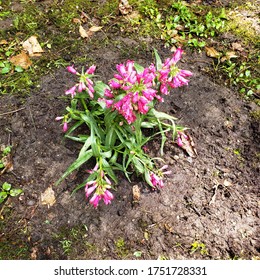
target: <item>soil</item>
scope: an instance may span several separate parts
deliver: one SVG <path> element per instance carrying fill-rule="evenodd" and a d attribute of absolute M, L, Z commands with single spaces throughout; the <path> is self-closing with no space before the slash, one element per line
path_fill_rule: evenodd
<path fill-rule="evenodd" d="M 54 184 L 77 156 L 79 145 L 69 140 L 65 140 L 59 123 L 54 121 L 55 117 L 62 115 L 67 102 L 63 94 L 73 82 L 73 76 L 62 68 L 52 74 L 42 77 L 39 88 L 33 88 L 27 97 L 9 96 L 0 96 L 0 144 L 13 145 L 12 154 L 14 168 L 12 172 L 4 173 L 0 178 L 0 184 L 6 181 L 24 190 L 24 194 L 17 197 L 10 198 L 0 206 L 0 237 L 1 243 L 0 258 L 27 259 L 154 259 L 162 258 L 173 259 L 251 259 L 260 257 L 259 222 L 259 154 L 260 126 L 258 121 L 251 116 L 250 112 L 256 109 L 255 104 L 242 99 L 239 95 L 205 73 L 205 67 L 211 62 L 201 54 L 187 52 L 180 64 L 180 68 L 192 71 L 194 75 L 190 78 L 189 86 L 174 90 L 157 108 L 178 117 L 179 123 L 188 127 L 198 153 L 197 158 L 192 158 L 168 138 L 163 158 L 172 172 L 167 178 L 163 189 L 159 191 L 151 191 L 140 178 L 134 177 L 130 184 L 119 172 L 120 181 L 113 202 L 108 207 L 102 204 L 96 209 L 86 203 L 83 188 L 71 196 L 72 189 L 87 175 L 85 166 L 56 187 Z M 152 53 L 154 45 L 163 58 L 170 56 L 170 51 L 164 48 L 161 42 L 151 41 L 146 49 L 136 53 L 134 57 L 127 56 L 126 52 L 121 52 L 114 44 L 90 50 L 86 47 L 86 51 L 98 67 L 97 74 L 105 81 L 112 77 L 116 64 L 132 58 L 142 65 L 147 65 L 153 60 Z M 51 206 L 41 204 L 41 195 L 49 186 L 54 190 L 56 202 Z M 138 48 L 139 42 L 127 38 L 117 37 L 125 49 Z M 132 187 L 136 184 L 141 188 L 141 197 L 137 204 L 133 202 Z M 148 148 L 151 156 L 159 156 L 159 142 L 154 140 Z M 17 253 L 8 257 L 6 251 L 15 249 Z"/>

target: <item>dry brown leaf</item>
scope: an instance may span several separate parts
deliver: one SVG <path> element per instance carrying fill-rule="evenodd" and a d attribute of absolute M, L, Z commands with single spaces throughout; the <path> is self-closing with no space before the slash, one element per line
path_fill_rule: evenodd
<path fill-rule="evenodd" d="M 27 40 L 23 42 L 22 47 L 23 45 L 24 50 L 28 52 L 29 56 L 33 57 L 34 56 L 41 56 L 41 52 L 42 53 L 44 52 L 39 43 L 36 36 L 31 36 L 31 37 L 27 39 Z"/>
<path fill-rule="evenodd" d="M 206 55 L 213 58 L 218 58 L 220 55 L 220 53 L 212 47 L 205 47 L 206 51 Z"/>
<path fill-rule="evenodd" d="M 21 53 L 17 55 L 10 58 L 10 62 L 14 64 L 15 66 L 19 66 L 23 68 L 24 69 L 28 69 L 32 64 L 31 60 L 30 59 L 26 53 L 25 52 L 21 52 Z"/>
<path fill-rule="evenodd" d="M 7 45 L 8 44 L 7 40 L 4 40 L 4 39 L 0 41 L 0 45 Z"/>
<path fill-rule="evenodd" d="M 102 26 L 91 26 L 93 27 L 89 28 L 89 31 L 94 32 L 96 32 L 102 29 Z"/>
<path fill-rule="evenodd" d="M 225 57 L 224 55 L 221 59 L 221 62 L 223 62 L 227 60 L 231 60 L 229 59 L 238 57 L 235 53 L 234 51 L 228 51 L 227 53 L 226 51 Z"/>
<path fill-rule="evenodd" d="M 87 38 L 91 36 L 93 34 L 88 31 L 86 31 L 80 24 L 79 28 L 79 32 L 81 37 L 83 38 Z"/>
<path fill-rule="evenodd" d="M 54 205 L 56 201 L 55 196 L 55 194 L 51 186 L 49 187 L 44 191 L 45 192 L 41 194 L 41 204 L 43 205 L 47 205 L 48 207 L 49 209 L 49 207 Z"/>
<path fill-rule="evenodd" d="M 81 24 L 81 20 L 77 18 L 73 18 L 72 21 L 73 23 L 77 24 Z"/>
<path fill-rule="evenodd" d="M 36 260 L 37 258 L 38 248 L 37 247 L 33 247 L 31 250 L 31 258 L 32 260 Z"/>
<path fill-rule="evenodd" d="M 243 50 L 244 52 L 244 49 L 241 45 L 241 44 L 235 42 L 231 44 L 233 50 L 237 50 L 242 52 Z"/>
<path fill-rule="evenodd" d="M 126 15 L 132 12 L 132 8 L 128 2 L 127 0 L 120 0 L 119 6 L 119 10 L 122 15 Z"/>
<path fill-rule="evenodd" d="M 132 189 L 133 196 L 133 200 L 134 202 L 138 202 L 140 199 L 140 194 L 141 196 L 140 191 L 140 190 L 138 185 L 134 185 Z"/>
<path fill-rule="evenodd" d="M 195 145 L 191 136 L 190 136 L 186 134 L 183 133 L 179 134 L 179 136 L 181 140 L 182 144 L 181 148 L 185 150 L 189 156 L 195 158 L 197 156 L 197 152 L 195 146 Z"/>

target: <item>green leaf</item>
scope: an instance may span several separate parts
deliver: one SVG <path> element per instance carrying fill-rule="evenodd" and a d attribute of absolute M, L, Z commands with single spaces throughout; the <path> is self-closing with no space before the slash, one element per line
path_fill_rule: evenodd
<path fill-rule="evenodd" d="M 0 192 L 0 203 L 3 202 L 7 197 L 9 195 L 5 192 Z"/>
<path fill-rule="evenodd" d="M 15 69 L 16 72 L 20 73 L 24 71 L 24 69 L 20 66 L 16 66 Z"/>
<path fill-rule="evenodd" d="M 94 158 L 95 157 L 100 157 L 100 148 L 98 138 L 95 136 L 94 127 L 95 126 L 91 125 L 91 137 L 90 135 L 91 142 L 91 146 Z"/>
<path fill-rule="evenodd" d="M 153 185 L 150 179 L 150 175 L 147 169 L 146 169 L 144 173 L 145 180 L 152 188 L 153 186 Z"/>
<path fill-rule="evenodd" d="M 178 119 L 166 113 L 162 112 L 160 112 L 156 110 L 153 108 L 148 112 L 151 112 L 156 118 L 161 119 L 176 120 Z"/>
<path fill-rule="evenodd" d="M 154 51 L 156 63 L 156 69 L 159 70 L 162 68 L 162 61 L 159 55 L 157 50 L 154 48 Z"/>
<path fill-rule="evenodd" d="M 77 160 L 72 163 L 66 171 L 61 177 L 55 184 L 56 186 L 70 174 L 75 170 L 79 168 L 79 167 L 90 159 L 93 155 L 92 150 L 89 150 L 87 151 L 79 157 L 78 156 Z"/>
<path fill-rule="evenodd" d="M 118 152 L 115 150 L 113 155 L 114 156 L 110 157 L 109 162 L 113 164 L 115 164 L 117 160 L 118 156 Z"/>
<path fill-rule="evenodd" d="M 141 125 L 142 128 L 154 128 L 156 125 L 156 123 L 148 122 L 142 122 Z"/>
<path fill-rule="evenodd" d="M 143 165 L 138 159 L 137 157 L 133 157 L 131 161 L 133 162 L 133 165 L 136 170 L 140 173 L 143 174 L 145 171 L 145 169 Z"/>
<path fill-rule="evenodd" d="M 94 89 L 97 94 L 101 97 L 104 97 L 104 93 L 105 89 L 109 89 L 109 86 L 104 83 L 100 81 L 97 81 L 95 84 Z"/>
<path fill-rule="evenodd" d="M 6 146 L 8 147 L 5 147 L 2 153 L 3 155 L 4 156 L 8 155 L 11 151 L 11 146 Z"/>
<path fill-rule="evenodd" d="M 103 152 L 101 154 L 102 158 L 111 158 L 112 152 L 110 149 L 109 151 Z"/>
<path fill-rule="evenodd" d="M 3 182 L 2 188 L 3 190 L 8 191 L 11 189 L 11 184 L 10 184 L 6 182 L 4 184 Z"/>
<path fill-rule="evenodd" d="M 15 196 L 19 195 L 19 194 L 23 193 L 23 190 L 19 189 L 11 189 L 10 192 L 10 196 L 14 197 Z"/>
<path fill-rule="evenodd" d="M 112 180 L 117 184 L 118 181 L 116 176 L 114 172 L 113 171 L 113 170 L 108 162 L 108 161 L 103 158 L 102 160 L 103 166 L 105 171 Z"/>
<path fill-rule="evenodd" d="M 11 68 L 9 65 L 6 65 L 3 69 L 2 67 L 1 74 L 6 74 L 10 72 Z"/>
<path fill-rule="evenodd" d="M 132 254 L 136 257 L 141 257 L 142 256 L 142 252 L 141 251 L 137 251 Z"/>
<path fill-rule="evenodd" d="M 84 144 L 79 153 L 79 157 L 83 156 L 89 148 L 91 145 L 91 137 L 88 137 Z"/>
<path fill-rule="evenodd" d="M 109 148 L 113 147 L 115 144 L 117 137 L 116 130 L 115 132 L 115 127 L 114 125 L 110 127 L 106 135 L 105 142 L 105 146 Z"/>
<path fill-rule="evenodd" d="M 144 71 L 144 67 L 135 62 L 134 65 L 135 68 L 138 74 L 142 73 Z"/>

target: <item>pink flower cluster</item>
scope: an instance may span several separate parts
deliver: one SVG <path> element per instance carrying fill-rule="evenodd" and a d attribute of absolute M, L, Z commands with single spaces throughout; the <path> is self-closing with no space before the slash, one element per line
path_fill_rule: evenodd
<path fill-rule="evenodd" d="M 164 63 L 161 70 L 160 68 L 159 73 L 158 79 L 161 83 L 160 88 L 161 93 L 166 95 L 169 94 L 169 88 L 173 88 L 180 87 L 184 85 L 188 85 L 188 81 L 189 82 L 186 78 L 192 75 L 192 72 L 191 72 L 187 70 L 182 70 L 177 67 L 176 64 L 181 58 L 183 51 L 181 48 L 178 48 L 171 58 L 167 58 Z"/>
<path fill-rule="evenodd" d="M 94 191 L 94 193 L 92 197 L 89 201 L 94 207 L 96 209 L 98 205 L 100 200 L 103 199 L 103 200 L 106 205 L 110 204 L 112 199 L 114 198 L 113 194 L 108 190 L 111 189 L 111 181 L 104 175 L 104 171 L 102 169 L 99 174 L 99 175 L 98 179 L 90 181 L 86 183 L 85 190 L 86 198 L 88 198 Z M 88 173 L 93 173 L 97 171 L 98 167 L 98 163 L 90 172 Z"/>
<path fill-rule="evenodd" d="M 162 180 L 163 176 L 163 175 L 170 174 L 171 174 L 171 171 L 170 170 L 166 171 L 162 171 L 168 168 L 168 165 L 165 165 L 162 167 L 158 170 L 157 170 L 156 174 L 153 172 L 150 173 L 150 180 L 153 186 L 157 188 L 160 187 L 158 188 L 162 188 L 164 187 L 163 178 Z"/>
<path fill-rule="evenodd" d="M 95 65 L 91 65 L 93 66 L 89 67 L 85 73 L 86 74 L 79 74 L 76 69 L 72 66 L 68 66 L 67 69 L 70 73 L 75 74 L 80 76 L 80 82 L 72 87 L 64 93 L 67 95 L 71 95 L 72 98 L 75 97 L 76 93 L 76 91 L 80 93 L 86 89 L 91 99 L 95 98 L 94 97 L 93 93 L 94 93 L 93 81 L 89 78 L 94 74 L 96 67 Z"/>
<path fill-rule="evenodd" d="M 120 64 L 116 66 L 118 72 L 114 76 L 109 82 L 110 89 L 106 89 L 104 94 L 105 98 L 99 100 L 105 102 L 107 107 L 118 111 L 126 120 L 130 124 L 136 120 L 136 113 L 146 114 L 149 110 L 149 103 L 155 98 L 161 102 L 164 102 L 162 97 L 155 88 L 157 80 L 160 84 L 160 94 L 165 95 L 169 94 L 169 89 L 178 87 L 189 84 L 186 78 L 193 74 L 187 70 L 182 70 L 177 67 L 176 64 L 181 58 L 183 51 L 182 49 L 178 48 L 171 58 L 166 59 L 161 69 L 160 68 L 157 72 L 153 64 L 149 67 L 144 69 L 142 73 L 138 73 L 135 68 L 134 62 L 130 60 L 125 63 L 127 64 Z"/>
<path fill-rule="evenodd" d="M 130 60 L 126 62 L 126 65 L 120 64 L 116 66 L 118 73 L 114 75 L 114 79 L 109 81 L 109 85 L 111 89 L 106 89 L 104 94 L 107 99 L 100 99 L 105 102 L 107 107 L 117 110 L 127 121 L 129 124 L 133 123 L 136 119 L 135 113 L 137 112 L 142 114 L 146 114 L 148 112 L 149 108 L 148 104 L 155 98 L 162 102 L 162 98 L 157 94 L 157 90 L 153 89 L 154 83 L 156 76 L 156 70 L 153 64 L 148 68 L 145 68 L 142 73 L 137 73 L 137 72 L 134 66 L 134 62 Z M 118 96 L 120 96 L 121 90 L 127 93 L 118 101 Z"/>

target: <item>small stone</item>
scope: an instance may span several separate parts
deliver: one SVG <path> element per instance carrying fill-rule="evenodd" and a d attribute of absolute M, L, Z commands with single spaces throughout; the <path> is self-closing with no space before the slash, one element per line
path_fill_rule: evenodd
<path fill-rule="evenodd" d="M 32 206 L 35 205 L 36 202 L 33 200 L 29 200 L 27 203 L 28 206 Z"/>
<path fill-rule="evenodd" d="M 188 157 L 187 160 L 189 163 L 192 163 L 193 161 L 192 157 Z"/>
<path fill-rule="evenodd" d="M 230 181 L 226 180 L 225 179 L 223 183 L 225 187 L 228 187 L 232 185 L 232 183 Z"/>

